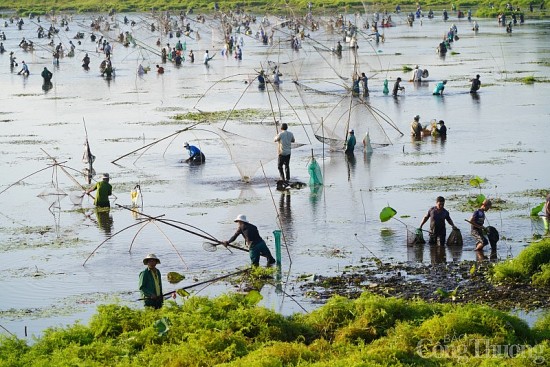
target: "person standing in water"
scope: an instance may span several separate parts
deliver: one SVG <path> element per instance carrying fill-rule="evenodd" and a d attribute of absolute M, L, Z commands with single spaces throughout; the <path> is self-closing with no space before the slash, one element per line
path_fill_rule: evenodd
<path fill-rule="evenodd" d="M 109 196 L 112 195 L 112 187 L 109 182 L 110 177 L 108 173 L 104 173 L 102 176 L 102 181 L 97 182 L 92 188 L 86 190 L 86 194 L 90 194 L 92 192 L 97 190 L 96 196 L 93 204 L 97 207 L 103 207 L 110 208 Z"/>
<path fill-rule="evenodd" d="M 291 144 L 295 142 L 295 138 L 292 132 L 288 131 L 288 126 L 285 122 L 281 126 L 281 132 L 275 136 L 274 141 L 278 143 L 278 170 L 280 174 L 280 178 L 282 181 L 289 182 L 290 180 L 290 169 L 289 164 L 291 156 Z"/>
<path fill-rule="evenodd" d="M 268 266 L 273 264 L 276 262 L 265 242 L 260 236 L 257 227 L 248 222 L 246 215 L 241 214 L 236 217 L 234 222 L 238 223 L 238 228 L 232 237 L 227 241 L 222 242 L 224 245 L 228 245 L 236 239 L 241 234 L 244 238 L 249 250 L 250 259 L 253 266 L 258 266 L 259 262 L 260 256 L 266 257 Z"/>
<path fill-rule="evenodd" d="M 155 309 L 160 309 L 163 304 L 163 295 L 161 275 L 160 271 L 155 267 L 161 263 L 156 254 L 148 254 L 143 260 L 143 264 L 147 266 L 139 275 L 139 288 L 146 307 L 152 307 Z"/>
<path fill-rule="evenodd" d="M 471 93 L 477 93 L 477 92 L 480 88 L 481 85 L 480 76 L 478 73 L 476 76 L 476 78 L 470 80 L 471 82 L 470 94 Z"/>
<path fill-rule="evenodd" d="M 446 231 L 445 220 L 451 225 L 453 229 L 457 229 L 452 220 L 448 211 L 444 208 L 445 200 L 443 196 L 438 196 L 436 200 L 436 204 L 434 207 L 430 208 L 427 214 L 423 218 L 419 228 L 422 229 L 422 227 L 430 218 L 430 234 L 429 245 L 436 245 L 439 239 L 439 245 L 444 246 L 446 239 Z"/>

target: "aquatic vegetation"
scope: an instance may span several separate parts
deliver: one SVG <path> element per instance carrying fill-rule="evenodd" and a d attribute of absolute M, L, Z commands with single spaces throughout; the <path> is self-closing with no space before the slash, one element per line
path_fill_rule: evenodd
<path fill-rule="evenodd" d="M 209 122 L 221 121 L 226 119 L 231 111 L 230 119 L 233 120 L 248 121 L 254 118 L 258 118 L 258 116 L 262 116 L 267 114 L 271 114 L 271 111 L 267 110 L 263 110 L 248 108 L 250 109 L 244 109 L 229 111 L 220 111 L 208 112 L 204 111 L 198 112 L 189 112 L 182 114 L 178 114 L 171 117 L 171 119 L 178 121 Z"/>
<path fill-rule="evenodd" d="M 138 183 L 143 188 L 152 187 L 169 184 L 170 180 L 154 179 L 145 178 L 145 179 L 138 180 L 131 182 L 118 182 L 112 183 L 113 189 L 116 192 L 130 192 Z"/>
<path fill-rule="evenodd" d="M 550 188 L 544 188 L 542 189 L 529 189 L 519 192 L 515 192 L 511 194 L 511 196 L 518 197 L 527 197 L 540 198 L 544 200 L 546 197 L 550 192 Z"/>
<path fill-rule="evenodd" d="M 88 326 L 77 323 L 64 327 L 49 328 L 31 345 L 15 337 L 0 336 L 0 364 L 8 366 L 60 366 L 75 365 L 98 366 L 133 366 L 148 365 L 171 366 L 269 366 L 273 365 L 314 366 L 384 365 L 421 365 L 444 366 L 457 364 L 467 366 L 476 365 L 488 357 L 494 363 L 501 361 L 508 366 L 523 366 L 537 358 L 550 358 L 550 346 L 547 341 L 550 319 L 548 315 L 542 316 L 532 329 L 517 317 L 485 306 L 473 305 L 456 306 L 380 297 L 365 291 L 356 301 L 334 296 L 323 306 L 309 314 L 284 316 L 257 305 L 258 297 L 240 294 L 226 294 L 213 299 L 197 296 L 186 299 L 181 306 L 169 301 L 161 310 L 146 309 L 142 310 L 114 304 L 99 306 Z M 493 345 L 503 347 L 532 346 L 531 350 L 522 349 L 513 354 L 508 354 L 508 349 L 488 350 Z"/>
<path fill-rule="evenodd" d="M 7 144 L 20 145 L 41 145 L 46 146 L 56 144 L 57 142 L 53 140 L 37 140 L 27 139 L 24 139 L 20 140 L 13 140 L 4 142 Z"/>
<path fill-rule="evenodd" d="M 495 282 L 499 283 L 510 282 L 527 282 L 531 281 L 537 285 L 550 285 L 550 239 L 544 239 L 539 242 L 532 243 L 520 253 L 516 258 L 496 264 L 492 270 L 491 279 Z"/>
<path fill-rule="evenodd" d="M 456 210 L 463 212 L 472 212 L 479 208 L 485 197 L 484 195 L 469 195 L 471 194 L 460 195 L 450 195 L 446 197 L 449 203 L 449 206 Z M 527 206 L 527 204 L 523 204 L 509 199 L 504 199 L 500 197 L 495 198 L 491 197 L 492 206 L 491 209 L 493 211 L 508 211 L 521 209 L 525 209 Z"/>
<path fill-rule="evenodd" d="M 233 207 L 244 204 L 248 203 L 252 203 L 256 202 L 261 199 L 257 197 L 255 198 L 242 198 L 214 199 L 206 201 L 198 202 L 194 202 L 187 205 L 187 206 L 195 208 L 199 207 L 202 208 L 206 208 L 229 207 Z"/>
<path fill-rule="evenodd" d="M 402 70 L 405 73 L 409 72 L 413 70 L 413 68 L 411 68 L 411 67 L 407 65 L 403 65 Z"/>
<path fill-rule="evenodd" d="M 416 178 L 414 183 L 401 185 L 387 186 L 378 188 L 375 190 L 393 190 L 397 189 L 411 191 L 424 191 L 428 190 L 441 191 L 453 191 L 466 190 L 471 187 L 469 181 L 476 176 L 468 175 L 451 175 L 449 176 L 431 176 L 420 178 Z"/>
<path fill-rule="evenodd" d="M 422 161 L 420 162 L 399 162 L 400 165 L 407 166 L 431 166 L 435 164 L 439 164 L 441 162 L 427 161 Z"/>

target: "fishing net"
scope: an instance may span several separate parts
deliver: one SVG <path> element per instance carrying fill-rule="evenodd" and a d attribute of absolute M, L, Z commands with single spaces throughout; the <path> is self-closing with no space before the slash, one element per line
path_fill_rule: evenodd
<path fill-rule="evenodd" d="M 81 205 L 83 200 L 83 198 L 85 195 L 85 193 L 83 192 L 72 192 L 69 194 L 69 198 L 73 205 Z"/>
<path fill-rule="evenodd" d="M 90 147 L 88 141 L 86 140 L 84 144 L 84 150 L 82 158 L 82 162 L 86 164 L 94 163 L 96 157 L 91 153 Z"/>
<path fill-rule="evenodd" d="M 423 236 L 423 231 L 419 228 L 414 231 L 414 232 L 407 228 L 406 230 L 407 232 L 407 245 L 425 244 L 426 242 Z"/>
<path fill-rule="evenodd" d="M 217 244 L 209 242 L 203 242 L 203 249 L 208 252 L 216 252 L 217 250 Z"/>
<path fill-rule="evenodd" d="M 375 148 L 390 145 L 391 141 L 383 126 L 390 126 L 398 131 L 397 127 L 381 112 L 362 99 L 352 96 L 351 92 L 343 88 L 339 91 L 329 91 L 328 84 L 322 85 L 318 84 L 315 89 L 297 81 L 295 84 L 301 98 L 316 139 L 321 142 L 329 145 L 332 150 L 339 150 L 344 148 L 349 129 L 353 129 L 357 135 L 369 134 L 369 148 Z M 368 143 L 365 139 L 363 144 Z M 364 149 L 368 149 L 365 145 Z"/>
<path fill-rule="evenodd" d="M 259 168 L 277 157 L 277 144 L 271 140 L 275 135 L 275 130 L 272 126 L 266 133 L 266 128 L 260 124 L 246 125 L 246 135 L 242 135 L 221 129 L 216 130 L 228 152 L 232 161 L 240 173 L 241 179 L 245 182 L 250 182 Z M 305 144 L 293 143 L 292 146 L 293 149 L 303 146 Z"/>
<path fill-rule="evenodd" d="M 249 182 L 261 166 L 277 157 L 276 145 L 273 141 L 255 139 L 253 134 L 248 136 L 244 136 L 224 130 L 218 129 L 218 133 L 222 139 L 222 141 L 228 152 L 232 161 L 238 170 L 243 181 Z"/>
<path fill-rule="evenodd" d="M 323 179 L 320 167 L 316 160 L 313 157 L 312 159 L 308 166 L 308 172 L 310 177 L 309 181 L 309 185 L 311 186 L 318 185 L 323 185 Z"/>
<path fill-rule="evenodd" d="M 398 134 L 403 135 L 392 120 L 385 114 L 370 103 L 367 98 L 359 78 L 362 72 L 371 76 L 377 74 L 368 63 L 374 61 L 373 57 L 365 52 L 348 51 L 344 44 L 344 52 L 338 57 L 325 45 L 315 44 L 310 48 L 310 52 L 303 59 L 292 64 L 295 69 L 296 77 L 294 81 L 315 136 L 317 140 L 329 145 L 332 150 L 343 150 L 350 128 L 355 131 L 356 136 L 363 136 L 369 132 L 371 148 L 386 146 L 392 143 L 390 136 L 386 130 L 395 130 Z"/>
<path fill-rule="evenodd" d="M 488 239 L 492 249 L 495 249 L 500 237 L 499 238 L 499 233 L 496 228 L 491 226 L 488 226 L 484 229 L 486 230 Z"/>
<path fill-rule="evenodd" d="M 462 246 L 463 244 L 463 240 L 461 232 L 459 229 L 453 229 L 449 235 L 446 242 L 447 242 L 448 245 L 458 246 Z"/>

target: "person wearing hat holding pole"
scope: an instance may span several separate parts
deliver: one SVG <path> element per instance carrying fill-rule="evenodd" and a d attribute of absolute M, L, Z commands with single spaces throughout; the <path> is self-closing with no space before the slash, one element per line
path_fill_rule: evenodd
<path fill-rule="evenodd" d="M 143 260 L 143 264 L 148 267 L 139 273 L 139 288 L 146 307 L 152 307 L 156 309 L 162 308 L 163 303 L 163 295 L 161 275 L 160 271 L 155 267 L 161 263 L 156 254 L 148 254 Z"/>
<path fill-rule="evenodd" d="M 184 148 L 188 151 L 189 155 L 189 159 L 188 157 L 184 162 L 186 163 L 190 163 L 195 165 L 199 165 L 205 163 L 205 156 L 201 151 L 200 149 L 195 146 L 191 145 L 187 142 L 184 143 Z"/>
<path fill-rule="evenodd" d="M 94 191 L 97 190 L 96 196 L 94 201 L 94 205 L 98 207 L 110 207 L 109 196 L 112 195 L 112 187 L 109 182 L 109 174 L 105 172 L 102 176 L 102 181 L 97 182 L 92 188 L 86 190 L 86 194 L 89 194 Z"/>
<path fill-rule="evenodd" d="M 227 245 L 233 242 L 241 234 L 244 238 L 249 250 L 250 259 L 253 266 L 258 266 L 259 262 L 260 256 L 266 257 L 268 266 L 273 264 L 276 262 L 265 242 L 260 236 L 257 227 L 248 222 L 246 215 L 241 214 L 236 217 L 237 218 L 233 221 L 239 224 L 236 233 L 227 241 L 222 244 Z"/>
<path fill-rule="evenodd" d="M 349 128 L 348 135 L 349 133 L 348 138 L 346 142 L 345 154 L 352 155 L 354 152 L 354 148 L 356 144 L 356 138 L 354 134 L 354 130 Z"/>

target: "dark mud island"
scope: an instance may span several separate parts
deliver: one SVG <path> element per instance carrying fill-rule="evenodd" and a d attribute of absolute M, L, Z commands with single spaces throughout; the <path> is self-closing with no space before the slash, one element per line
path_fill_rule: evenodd
<path fill-rule="evenodd" d="M 3 174 L 0 183 L 0 251 L 3 255 L 0 312 L 0 366 L 544 366 L 550 362 L 550 242 L 548 229 L 550 194 L 547 144 L 549 83 L 546 2 L 416 3 L 240 3 L 42 2 L 22 1 L 0 5 L 0 146 Z"/>

